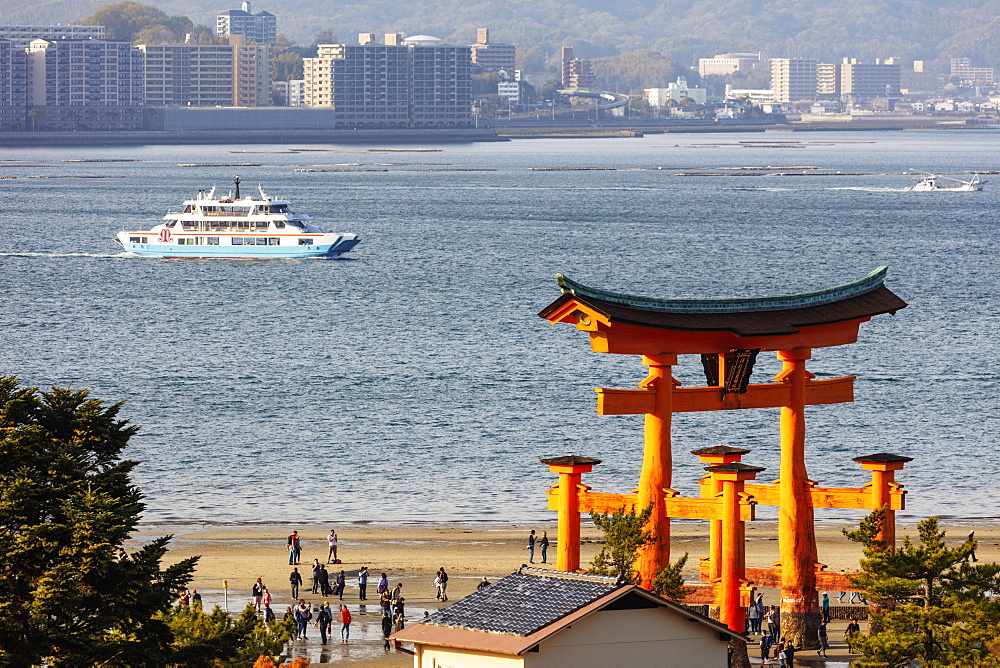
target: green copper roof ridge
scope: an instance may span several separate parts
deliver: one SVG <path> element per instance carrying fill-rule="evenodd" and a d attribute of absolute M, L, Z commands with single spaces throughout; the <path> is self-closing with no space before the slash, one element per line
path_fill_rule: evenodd
<path fill-rule="evenodd" d="M 755 311 L 766 311 L 785 310 L 823 305 L 871 292 L 883 284 L 889 267 L 884 264 L 862 278 L 814 291 L 763 297 L 731 298 L 663 299 L 625 294 L 586 286 L 557 273 L 556 279 L 564 294 L 571 294 L 645 309 L 672 312 L 725 313 Z"/>

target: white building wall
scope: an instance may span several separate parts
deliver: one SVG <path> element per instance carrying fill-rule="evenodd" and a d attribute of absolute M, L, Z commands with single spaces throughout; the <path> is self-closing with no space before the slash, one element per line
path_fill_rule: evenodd
<path fill-rule="evenodd" d="M 414 656 L 414 668 L 521 668 L 525 665 L 522 657 L 518 657 L 465 650 L 417 645 L 417 650 Z"/>

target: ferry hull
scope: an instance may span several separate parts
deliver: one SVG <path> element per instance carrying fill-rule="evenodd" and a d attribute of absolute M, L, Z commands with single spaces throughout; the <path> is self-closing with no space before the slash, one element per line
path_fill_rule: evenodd
<path fill-rule="evenodd" d="M 333 243 L 301 246 L 215 245 L 179 245 L 168 243 L 135 243 L 127 240 L 128 233 L 121 233 L 116 239 L 127 252 L 144 257 L 158 257 L 170 259 L 290 259 L 317 258 L 337 258 L 351 250 L 361 240 L 357 238 L 343 239 Z"/>

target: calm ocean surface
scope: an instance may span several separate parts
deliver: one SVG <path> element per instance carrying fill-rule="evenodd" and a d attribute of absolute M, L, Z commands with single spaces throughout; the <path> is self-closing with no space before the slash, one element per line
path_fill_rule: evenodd
<path fill-rule="evenodd" d="M 311 146 L 339 152 L 262 153 L 291 146 L 0 149 L 0 179 L 0 373 L 18 375 L 26 384 L 85 387 L 106 401 L 128 400 L 124 414 L 142 428 L 127 455 L 142 462 L 135 476 L 147 496 L 147 521 L 276 522 L 536 521 L 555 518 L 545 509 L 544 490 L 555 480 L 538 458 L 575 453 L 604 460 L 584 481 L 598 491 L 628 491 L 636 485 L 641 457 L 642 417 L 597 417 L 594 386 L 632 388 L 646 373 L 638 358 L 593 353 L 585 335 L 568 325 L 550 326 L 535 314 L 559 294 L 553 275 L 559 271 L 592 286 L 664 297 L 762 295 L 821 288 L 862 276 L 881 264 L 891 265 L 887 285 L 911 306 L 865 324 L 856 345 L 816 350 L 809 368 L 820 377 L 857 374 L 856 403 L 809 409 L 807 453 L 810 476 L 823 486 L 859 486 L 869 479 L 850 458 L 885 450 L 915 458 L 898 478 L 909 490 L 907 514 L 967 518 L 1000 518 L 998 273 L 999 175 L 980 193 L 909 193 L 901 172 L 910 167 L 945 173 L 998 169 L 999 132 L 945 132 L 662 135 L 639 139 L 541 140 L 437 147 L 441 152 L 365 153 L 366 147 Z M 347 261 L 174 261 L 121 257 L 112 235 L 124 225 L 143 230 L 200 188 L 228 187 L 237 172 L 248 186 L 260 183 L 327 227 L 360 233 L 362 241 Z M 719 443 L 752 448 L 746 462 L 768 467 L 764 481 L 778 477 L 777 409 L 675 416 L 675 489 L 694 495 L 701 468 L 690 450 Z M 673 177 L 697 167 L 817 166 L 865 176 L 765 177 Z M 389 172 L 296 173 L 295 168 L 357 162 Z M 675 375 L 686 385 L 704 384 L 698 357 L 682 357 Z M 779 370 L 773 355 L 760 356 L 753 381 L 763 382 Z M 738 141 L 806 141 L 806 148 L 747 147 Z M 530 171 L 529 167 L 618 167 L 618 171 Z M 179 163 L 264 163 L 248 167 L 179 167 Z M 828 511 L 820 518 L 857 518 L 859 511 Z M 62 162 L 116 158 L 143 162 Z M 96 175 L 109 179 L 26 178 Z M 385 167 L 376 163 L 437 163 Z"/>

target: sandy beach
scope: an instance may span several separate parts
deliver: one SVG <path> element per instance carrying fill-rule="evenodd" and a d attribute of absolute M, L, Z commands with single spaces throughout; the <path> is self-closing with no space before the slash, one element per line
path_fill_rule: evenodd
<path fill-rule="evenodd" d="M 349 605 L 357 621 L 352 627 L 353 645 L 318 646 L 318 636 L 297 650 L 315 662 L 352 663 L 356 665 L 410 665 L 413 659 L 402 653 L 383 654 L 379 631 L 377 597 L 374 591 L 379 575 L 385 571 L 392 585 L 402 582 L 409 622 L 439 607 L 433 584 L 435 570 L 444 566 L 450 575 L 448 595 L 452 601 L 473 592 L 484 575 L 492 581 L 511 573 L 527 561 L 526 538 L 529 530 L 547 531 L 554 543 L 555 524 L 546 525 L 497 524 L 405 525 L 350 524 L 337 527 L 341 565 L 328 567 L 334 575 L 343 569 L 348 580 L 343 602 Z M 250 599 L 250 589 L 256 578 L 261 577 L 274 599 L 272 606 L 279 618 L 291 601 L 288 579 L 291 570 L 285 545 L 288 534 L 295 528 L 303 539 L 300 572 L 305 580 L 299 596 L 315 604 L 325 599 L 311 592 L 310 577 L 312 560 L 327 561 L 327 536 L 330 526 L 272 525 L 143 525 L 135 539 L 173 534 L 167 561 L 171 563 L 196 554 L 201 556 L 192 586 L 200 591 L 207 606 L 227 603 L 223 582 L 228 582 L 228 610 L 240 610 Z M 856 569 L 861 550 L 843 537 L 839 527 L 825 526 L 816 528 L 820 559 L 831 571 Z M 672 541 L 674 558 L 689 552 L 688 579 L 696 579 L 697 560 L 707 552 L 707 525 L 701 523 L 675 524 Z M 757 521 L 748 526 L 747 549 L 748 566 L 765 566 L 777 560 L 777 524 Z M 978 559 L 995 562 L 1000 556 L 1000 531 L 992 525 L 954 523 L 946 527 L 949 543 L 961 543 L 973 528 L 979 541 Z M 600 547 L 601 533 L 587 521 L 582 530 L 582 561 L 588 564 Z M 371 576 L 368 606 L 359 601 L 356 573 L 361 566 L 368 566 Z M 917 535 L 914 525 L 901 525 L 897 530 L 899 537 Z M 777 592 L 764 589 L 766 604 L 777 603 Z M 831 628 L 831 639 L 839 639 L 842 633 L 834 623 Z M 548 552 L 548 563 L 555 565 L 555 545 Z M 536 549 L 536 563 L 542 558 Z M 836 646 L 829 656 L 836 657 Z"/>

